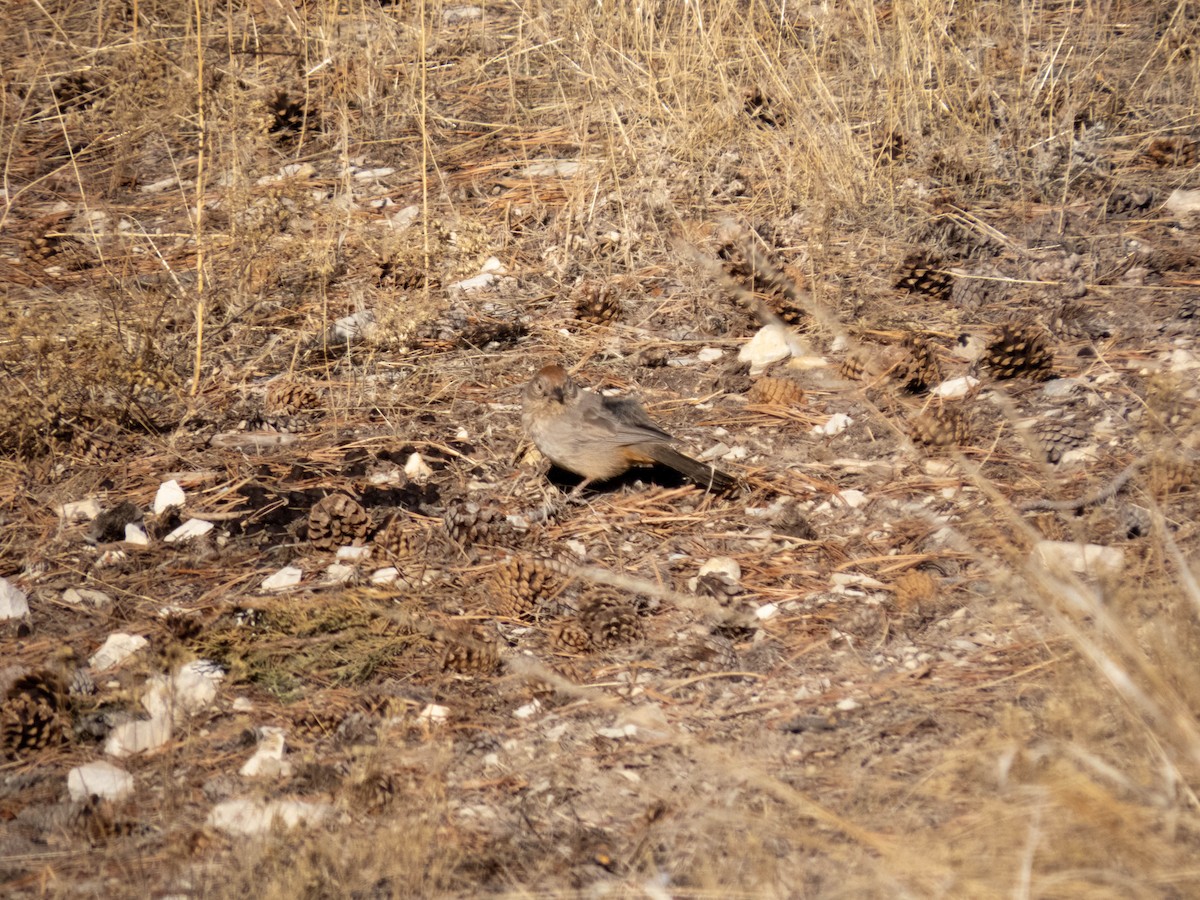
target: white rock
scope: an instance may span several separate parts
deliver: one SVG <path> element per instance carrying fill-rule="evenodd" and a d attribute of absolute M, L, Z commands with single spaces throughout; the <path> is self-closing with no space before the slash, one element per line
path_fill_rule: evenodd
<path fill-rule="evenodd" d="M 714 572 L 725 575 L 736 582 L 740 582 L 742 571 L 738 562 L 730 557 L 712 557 L 702 564 L 699 570 L 699 575 L 703 576 Z"/>
<path fill-rule="evenodd" d="M 410 205 L 391 215 L 388 220 L 389 224 L 396 230 L 404 230 L 411 226 L 420 215 L 420 207 L 416 205 Z"/>
<path fill-rule="evenodd" d="M 270 592 L 286 590 L 300 583 L 303 573 L 300 569 L 292 566 L 285 566 L 261 582 L 261 589 Z"/>
<path fill-rule="evenodd" d="M 174 530 L 164 538 L 164 543 L 176 543 L 202 536 L 214 529 L 214 523 L 200 519 L 190 519 Z"/>
<path fill-rule="evenodd" d="M 116 666 L 132 655 L 148 645 L 147 639 L 139 635 L 123 633 L 114 633 L 109 635 L 102 647 L 89 658 L 89 666 L 99 672 Z"/>
<path fill-rule="evenodd" d="M 425 462 L 422 456 L 419 452 L 413 452 L 406 461 L 404 468 L 404 472 L 409 479 L 419 483 L 423 483 L 429 479 L 433 474 L 432 470 Z"/>
<path fill-rule="evenodd" d="M 120 758 L 160 747 L 171 739 L 172 725 L 169 717 L 157 717 L 146 720 L 138 720 L 121 723 L 113 728 L 105 742 L 105 751 L 108 755 Z"/>
<path fill-rule="evenodd" d="M 182 666 L 172 679 L 176 714 L 183 712 L 193 714 L 209 706 L 216 698 L 218 686 L 225 676 L 224 670 L 214 661 L 203 659 L 196 659 Z"/>
<path fill-rule="evenodd" d="M 124 535 L 124 542 L 133 546 L 149 546 L 149 537 L 143 526 L 140 522 L 131 522 L 125 524 Z"/>
<path fill-rule="evenodd" d="M 66 522 L 90 521 L 102 512 L 102 506 L 96 498 L 88 498 L 84 500 L 65 503 L 55 509 Z"/>
<path fill-rule="evenodd" d="M 448 707 L 432 704 L 425 707 L 418 715 L 418 720 L 433 725 L 443 725 L 448 719 L 449 711 Z"/>
<path fill-rule="evenodd" d="M 262 777 L 277 778 L 290 776 L 293 767 L 284 759 L 285 749 L 285 736 L 283 728 L 265 726 L 259 729 L 261 736 L 259 743 L 254 753 L 240 769 L 240 774 L 244 777 L 255 778 Z"/>
<path fill-rule="evenodd" d="M 860 704 L 857 701 L 847 698 L 840 701 L 836 704 L 836 708 L 841 711 L 851 711 L 860 708 Z"/>
<path fill-rule="evenodd" d="M 497 257 L 489 257 L 483 264 L 480 269 L 481 273 L 493 273 L 502 274 L 506 272 L 506 269 Z"/>
<path fill-rule="evenodd" d="M 576 160 L 552 160 L 533 163 L 519 170 L 519 175 L 530 178 L 549 177 L 568 178 L 573 177 L 583 169 L 583 164 Z"/>
<path fill-rule="evenodd" d="M 343 546 L 338 549 L 336 553 L 336 559 L 341 561 L 352 562 L 362 562 L 369 558 L 371 554 L 371 548 L 367 546 Z"/>
<path fill-rule="evenodd" d="M 935 396 L 945 399 L 960 399 L 966 397 L 979 383 L 979 379 L 968 375 L 946 380 L 932 389 L 931 393 Z"/>
<path fill-rule="evenodd" d="M 705 347 L 700 350 L 696 355 L 697 360 L 701 363 L 711 363 L 723 358 L 724 352 L 721 348 Z"/>
<path fill-rule="evenodd" d="M 952 460 L 943 460 L 929 459 L 924 462 L 922 467 L 926 474 L 935 477 L 946 477 L 958 471 L 956 465 Z"/>
<path fill-rule="evenodd" d="M 143 193 L 160 193 L 169 189 L 180 183 L 179 179 L 175 176 L 169 176 L 165 178 L 149 184 L 141 185 L 138 189 Z"/>
<path fill-rule="evenodd" d="M 846 489 L 833 496 L 835 500 L 849 508 L 856 509 L 865 505 L 868 501 L 867 495 L 862 491 L 854 489 Z"/>
<path fill-rule="evenodd" d="M 840 573 L 833 573 L 830 577 L 830 584 L 837 587 L 859 586 L 878 590 L 886 587 L 883 583 L 869 576 L 859 573 L 853 573 L 844 572 Z"/>
<path fill-rule="evenodd" d="M 371 180 L 386 177 L 394 174 L 396 170 L 390 167 L 377 167 L 379 168 L 361 169 L 353 172 L 353 177 L 357 180 Z"/>
<path fill-rule="evenodd" d="M 451 7 L 443 10 L 442 17 L 445 24 L 450 25 L 460 24 L 481 19 L 484 15 L 484 11 L 481 7 L 475 6 L 460 6 L 456 7 Z"/>
<path fill-rule="evenodd" d="M 813 426 L 811 432 L 816 435 L 833 436 L 837 435 L 843 432 L 853 423 L 853 419 L 849 415 L 842 413 L 835 413 L 823 425 Z"/>
<path fill-rule="evenodd" d="M 1183 189 L 1176 189 L 1170 194 L 1165 202 L 1166 209 L 1186 224 L 1191 224 L 1200 217 L 1200 189 L 1187 190 Z"/>
<path fill-rule="evenodd" d="M 211 810 L 207 820 L 208 825 L 228 834 L 246 836 L 263 834 L 275 828 L 290 828 L 318 825 L 332 814 L 333 808 L 328 804 L 291 800 L 266 801 L 243 799 L 233 799 L 218 804 Z"/>
<path fill-rule="evenodd" d="M 0 619 L 7 619 L 22 618 L 28 615 L 29 611 L 27 595 L 4 578 L 0 578 Z"/>
<path fill-rule="evenodd" d="M 356 570 L 354 566 L 348 565 L 341 563 L 333 563 L 326 567 L 322 580 L 323 584 L 342 584 L 348 582 L 354 577 Z"/>
<path fill-rule="evenodd" d="M 381 585 L 389 585 L 394 583 L 398 580 L 400 573 L 396 567 L 386 567 L 377 570 L 371 574 L 369 579 L 372 584 Z"/>
<path fill-rule="evenodd" d="M 764 326 L 739 350 L 738 360 L 750 364 L 750 375 L 757 375 L 764 371 L 771 365 L 792 355 L 792 343 L 788 329 L 783 325 L 777 323 Z"/>
<path fill-rule="evenodd" d="M 518 719 L 527 719 L 536 715 L 541 711 L 542 707 L 541 703 L 536 699 L 529 703 L 517 708 L 513 713 L 513 716 Z"/>
<path fill-rule="evenodd" d="M 761 621 L 766 621 L 777 615 L 779 611 L 778 605 L 772 602 L 768 602 L 758 607 L 755 611 L 755 616 Z"/>
<path fill-rule="evenodd" d="M 62 601 L 75 605 L 89 604 L 97 608 L 106 607 L 112 603 L 111 596 L 101 591 L 84 588 L 68 588 L 63 592 Z"/>
<path fill-rule="evenodd" d="M 1034 557 L 1049 571 L 1061 576 L 1070 573 L 1094 576 L 1111 576 L 1121 572 L 1126 564 L 1123 549 L 1101 545 L 1072 542 L 1043 540 L 1036 543 L 1033 549 Z"/>
<path fill-rule="evenodd" d="M 172 507 L 183 507 L 186 501 L 185 493 L 176 480 L 169 480 L 159 486 L 153 505 L 153 510 L 156 515 L 161 515 Z"/>
<path fill-rule="evenodd" d="M 255 707 L 252 701 L 243 696 L 238 696 L 232 700 L 231 706 L 234 711 L 241 712 L 248 712 L 253 711 Z"/>
<path fill-rule="evenodd" d="M 105 761 L 97 761 L 70 769 L 68 776 L 68 790 L 71 799 L 76 802 L 84 802 L 95 796 L 110 800 L 119 800 L 131 794 L 134 786 L 133 777 L 126 771 Z"/>
<path fill-rule="evenodd" d="M 337 319 L 330 327 L 330 339 L 338 343 L 351 343 L 369 336 L 376 323 L 375 314 L 368 309 Z"/>
<path fill-rule="evenodd" d="M 452 283 L 448 286 L 448 290 L 456 290 L 465 292 L 477 290 L 491 286 L 499 281 L 499 277 L 492 273 L 482 273 L 476 276 Z"/>

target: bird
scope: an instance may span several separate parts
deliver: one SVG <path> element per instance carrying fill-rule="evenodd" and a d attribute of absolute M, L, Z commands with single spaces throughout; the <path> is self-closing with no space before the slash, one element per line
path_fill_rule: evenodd
<path fill-rule="evenodd" d="M 525 386 L 522 398 L 522 424 L 539 451 L 557 466 L 580 476 L 584 479 L 571 493 L 577 495 L 590 483 L 615 478 L 635 466 L 664 465 L 709 490 L 722 492 L 736 485 L 735 479 L 715 468 L 685 455 L 672 447 L 674 438 L 653 422 L 637 399 L 606 397 L 582 387 L 561 365 L 553 364 L 542 368 Z"/>

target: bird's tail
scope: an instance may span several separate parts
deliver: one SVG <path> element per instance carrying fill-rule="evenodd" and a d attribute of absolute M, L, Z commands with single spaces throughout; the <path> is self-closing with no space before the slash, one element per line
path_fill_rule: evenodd
<path fill-rule="evenodd" d="M 705 463 L 700 462 L 679 452 L 665 443 L 655 443 L 643 448 L 651 459 L 674 470 L 708 490 L 720 493 L 728 490 L 737 484 L 736 479 Z"/>

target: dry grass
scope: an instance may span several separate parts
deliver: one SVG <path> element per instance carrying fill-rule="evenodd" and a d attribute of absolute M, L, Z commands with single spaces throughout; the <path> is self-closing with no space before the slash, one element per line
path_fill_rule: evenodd
<path fill-rule="evenodd" d="M 1186 897 L 1200 892 L 1200 713 L 1195 358 L 1200 261 L 1193 228 L 1163 207 L 1172 189 L 1196 187 L 1200 45 L 1193 2 L 764 3 L 399 2 L 89 5 L 15 1 L 0 37 L 0 367 L 9 398 L 0 416 L 0 574 L 30 593 L 30 622 L 4 624 L 8 676 L 91 654 L 113 630 L 144 634 L 151 648 L 69 704 L 71 740 L 0 763 L 0 883 L 9 896 L 441 896 Z M 694 449 L 725 441 L 746 493 L 719 499 L 667 480 L 623 484 L 542 518 L 554 489 L 527 457 L 514 410 L 520 384 L 547 361 L 564 361 L 590 385 L 638 389 L 653 414 Z M 137 711 L 148 678 L 203 656 L 228 670 L 217 701 L 158 751 L 124 761 L 138 790 L 119 803 L 65 804 L 68 769 L 101 757 L 105 731 Z M 984 343 L 1014 316 L 1035 324 L 1053 349 L 1053 380 L 988 381 L 944 419 L 909 389 L 933 359 L 942 378 L 967 373 L 960 336 Z M 158 541 L 178 520 L 146 516 L 153 544 L 117 555 L 56 515 L 57 504 L 90 496 L 147 509 L 164 479 L 177 477 L 216 535 L 179 548 Z M 331 491 L 353 495 L 378 525 L 396 512 L 405 538 L 343 584 L 319 583 L 332 557 L 307 541 L 307 510 Z M 803 389 L 791 407 L 767 403 L 732 359 L 758 318 L 793 323 L 828 367 L 787 372 Z M 246 841 L 205 824 L 214 803 L 242 795 L 331 803 L 325 825 Z M 1112 545 L 1126 554 L 1121 573 L 1095 580 L 1054 575 L 1029 560 L 1040 538 Z M 581 561 L 591 564 L 538 604 L 499 598 L 502 559 Z M 237 774 L 265 724 L 286 729 L 291 776 L 259 783 Z M 614 584 L 627 614 L 587 647 L 563 642 L 599 621 L 595 582 Z M 1029 500 L 1081 498 L 1141 458 L 1121 492 L 1078 510 L 1018 511 Z M 688 582 L 713 555 L 741 564 L 740 588 Z M 264 596 L 261 579 L 287 563 L 306 571 L 304 591 Z M 506 272 L 481 292 L 457 289 L 493 256 Z M 390 588 L 364 585 L 373 566 L 395 563 L 406 577 Z M 366 312 L 373 323 L 349 341 L 332 324 Z M 1046 461 L 1080 443 L 1095 455 L 1087 465 Z M 841 436 L 812 434 L 835 412 L 854 418 Z M 102 607 L 67 603 L 69 588 L 104 591 Z M 428 482 L 400 472 L 414 451 L 433 469 Z M 863 491 L 862 508 L 829 502 L 843 491 Z M 450 710 L 440 727 L 419 714 L 432 703 Z"/>

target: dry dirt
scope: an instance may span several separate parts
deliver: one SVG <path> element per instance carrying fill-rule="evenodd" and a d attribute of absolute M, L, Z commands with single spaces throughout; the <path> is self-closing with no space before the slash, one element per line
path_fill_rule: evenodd
<path fill-rule="evenodd" d="M 581 2 L 118 3 L 7 2 L 0 45 L 0 314 L 0 576 L 28 595 L 29 616 L 0 623 L 0 889 L 8 896 L 1190 897 L 1200 895 L 1198 490 L 1200 264 L 1195 189 L 1200 142 L 1200 40 L 1195 2 Z M 720 497 L 652 469 L 566 499 L 575 479 L 547 467 L 520 432 L 520 387 L 548 362 L 561 362 L 591 388 L 634 393 L 682 446 L 740 479 Z M 224 673 L 212 702 L 176 712 L 164 743 L 118 759 L 105 751 L 132 721 L 148 719 L 155 689 L 201 659 Z M 236 800 L 310 803 L 311 822 L 247 836 L 213 814 Z M 68 772 L 106 758 L 133 775 L 127 796 L 71 799 Z M 753 373 L 738 354 L 760 330 L 791 335 L 787 357 Z M 144 636 L 147 646 L 111 669 L 89 662 L 111 633 Z M 1038 560 L 1088 544 L 1110 554 L 1083 575 Z M 268 774 L 245 775 L 245 762 L 282 733 L 286 751 Z M 174 479 L 188 494 L 184 507 L 153 512 L 159 484 Z M 164 540 L 192 518 L 215 526 L 191 541 Z M 102 516 L 63 517 L 61 504 L 94 499 Z M 289 565 L 301 583 L 273 593 L 262 582 Z M 145 546 L 123 541 L 128 520 L 144 522 Z"/>

